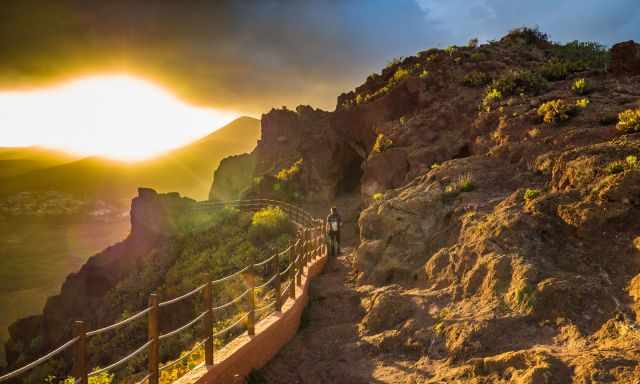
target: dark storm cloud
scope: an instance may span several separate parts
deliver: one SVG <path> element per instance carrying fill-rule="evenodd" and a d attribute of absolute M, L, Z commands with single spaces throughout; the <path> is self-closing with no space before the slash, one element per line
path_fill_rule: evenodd
<path fill-rule="evenodd" d="M 85 73 L 126 70 L 157 80 L 191 101 L 247 113 L 259 114 L 272 106 L 306 104 L 332 108 L 339 93 L 353 87 L 394 57 L 411 54 L 429 47 L 463 43 L 476 36 L 483 40 L 497 38 L 513 27 L 536 24 L 556 40 L 598 40 L 606 44 L 638 36 L 640 13 L 635 0 L 602 2 L 597 0 L 524 2 L 501 0 L 348 0 L 290 1 L 268 0 L 257 1 L 99 0 L 4 0 L 0 9 L 0 84 L 3 88 L 39 84 Z"/>

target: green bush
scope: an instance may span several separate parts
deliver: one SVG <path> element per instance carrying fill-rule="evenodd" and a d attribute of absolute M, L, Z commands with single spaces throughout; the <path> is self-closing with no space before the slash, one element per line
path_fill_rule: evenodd
<path fill-rule="evenodd" d="M 633 155 L 630 155 L 626 157 L 625 160 L 627 164 L 630 168 L 636 168 L 638 165 L 638 161 L 637 156 Z"/>
<path fill-rule="evenodd" d="M 616 126 L 618 130 L 627 133 L 637 132 L 640 131 L 640 108 L 635 109 L 629 109 L 619 113 L 618 116 L 618 122 Z"/>
<path fill-rule="evenodd" d="M 541 191 L 537 189 L 533 189 L 527 188 L 524 194 L 524 198 L 527 202 L 536 198 L 540 195 Z"/>
<path fill-rule="evenodd" d="M 625 171 L 625 162 L 619 161 L 615 161 L 613 162 L 608 164 L 606 168 L 607 172 L 610 174 L 617 174 Z"/>
<path fill-rule="evenodd" d="M 487 74 L 483 72 L 477 71 L 471 71 L 464 76 L 463 81 L 463 85 L 470 87 L 481 87 L 487 85 L 491 81 L 491 77 Z"/>
<path fill-rule="evenodd" d="M 540 74 L 547 80 L 552 81 L 556 81 L 565 79 L 570 72 L 569 64 L 562 60 L 554 58 L 542 65 L 539 69 Z"/>
<path fill-rule="evenodd" d="M 570 119 L 575 114 L 577 106 L 566 103 L 565 101 L 560 99 L 556 99 L 542 104 L 537 110 L 537 114 L 543 118 L 544 123 L 550 124 L 553 123 L 561 123 L 566 121 Z"/>
<path fill-rule="evenodd" d="M 609 52 L 605 46 L 595 42 L 580 42 L 576 40 L 563 45 L 561 44 L 554 44 L 551 49 L 553 55 L 569 63 L 572 72 L 587 70 L 605 70 L 609 60 Z"/>
<path fill-rule="evenodd" d="M 268 207 L 260 210 L 253 214 L 250 227 L 249 228 L 249 238 L 252 243 L 260 245 L 276 238 L 285 233 L 293 233 L 295 229 L 293 224 L 283 210 L 278 207 Z"/>
<path fill-rule="evenodd" d="M 405 69 L 401 68 L 398 68 L 394 74 L 392 78 L 393 83 L 397 83 L 399 82 L 408 76 L 409 76 L 409 71 Z"/>
<path fill-rule="evenodd" d="M 549 42 L 549 36 L 541 31 L 536 27 L 532 28 L 530 27 L 521 27 L 512 30 L 502 39 L 514 43 L 519 44 L 530 45 L 534 45 L 543 42 Z"/>
<path fill-rule="evenodd" d="M 384 134 L 380 133 L 377 137 L 372 150 L 373 152 L 380 153 L 391 147 L 393 143 L 391 139 L 387 138 Z"/>
<path fill-rule="evenodd" d="M 372 199 L 376 202 L 381 202 L 384 196 L 382 193 L 378 192 L 378 193 L 373 194 Z"/>
<path fill-rule="evenodd" d="M 525 69 L 517 69 L 513 70 L 509 70 L 504 73 L 497 79 L 493 81 L 489 88 L 497 90 L 504 96 L 518 95 L 523 94 L 538 94 L 547 87 L 547 83 L 543 77 L 539 74 Z"/>

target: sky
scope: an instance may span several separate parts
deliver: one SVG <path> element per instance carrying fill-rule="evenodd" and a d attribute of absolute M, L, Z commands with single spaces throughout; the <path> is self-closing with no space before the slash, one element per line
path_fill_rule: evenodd
<path fill-rule="evenodd" d="M 51 86 L 79 77 L 115 73 L 140 77 L 166 89 L 184 102 L 225 112 L 258 117 L 273 107 L 307 104 L 333 111 L 338 94 L 351 90 L 373 72 L 377 72 L 395 57 L 412 55 L 427 48 L 463 44 L 475 36 L 482 41 L 499 38 L 515 27 L 537 26 L 555 41 L 592 40 L 611 46 L 614 42 L 640 38 L 640 8 L 636 0 L 548 0 L 526 1 L 504 0 L 222 0 L 203 1 L 145 0 L 3 0 L 0 9 L 0 92 Z"/>

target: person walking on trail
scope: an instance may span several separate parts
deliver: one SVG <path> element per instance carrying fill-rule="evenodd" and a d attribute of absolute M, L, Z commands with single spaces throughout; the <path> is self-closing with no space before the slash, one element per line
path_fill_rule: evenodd
<path fill-rule="evenodd" d="M 327 233 L 329 238 L 330 244 L 330 251 L 331 255 L 335 256 L 340 254 L 340 234 L 342 223 L 341 218 L 337 211 L 337 207 L 333 207 L 330 209 L 330 213 L 327 217 Z"/>

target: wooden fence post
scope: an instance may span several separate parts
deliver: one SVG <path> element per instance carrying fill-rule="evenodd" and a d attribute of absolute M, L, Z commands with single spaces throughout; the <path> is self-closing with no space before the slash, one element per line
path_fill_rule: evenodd
<path fill-rule="evenodd" d="M 74 338 L 78 336 L 78 340 L 75 345 L 73 362 L 72 375 L 77 381 L 75 382 L 82 384 L 88 384 L 87 339 L 86 334 L 87 330 L 85 321 L 74 321 L 72 329 Z"/>
<path fill-rule="evenodd" d="M 248 301 L 249 309 L 247 319 L 247 329 L 248 335 L 253 336 L 255 335 L 255 278 L 254 274 L 255 272 L 255 268 L 254 264 L 251 264 L 249 270 L 249 284 Z"/>
<path fill-rule="evenodd" d="M 208 277 L 208 281 L 204 288 L 203 293 L 204 304 L 205 304 L 207 313 L 204 318 L 203 332 L 203 336 L 205 339 L 204 347 L 205 353 L 205 364 L 210 366 L 214 364 L 214 351 L 213 328 L 213 319 L 214 315 L 213 312 L 212 289 L 211 277 Z"/>
<path fill-rule="evenodd" d="M 149 297 L 149 307 L 151 308 L 148 315 L 148 340 L 151 341 L 148 352 L 148 362 L 149 384 L 159 384 L 159 306 L 159 302 L 157 294 L 153 293 Z"/>
<path fill-rule="evenodd" d="M 297 285 L 301 286 L 302 280 L 301 279 L 303 270 L 304 254 L 305 245 L 304 242 L 304 232 L 301 236 L 300 241 L 300 245 L 297 250 L 297 259 L 298 261 L 296 267 L 295 281 Z"/>
<path fill-rule="evenodd" d="M 275 264 L 273 268 L 275 271 L 274 287 L 275 295 L 275 307 L 276 311 L 281 312 L 282 308 L 282 302 L 281 283 L 279 254 L 277 253 L 274 259 Z"/>
<path fill-rule="evenodd" d="M 296 264 L 295 260 L 296 250 L 297 246 L 295 241 L 290 248 L 289 256 L 290 268 L 289 272 L 290 288 L 289 293 L 291 299 L 295 300 L 295 288 L 296 280 L 295 282 L 296 270 Z"/>

